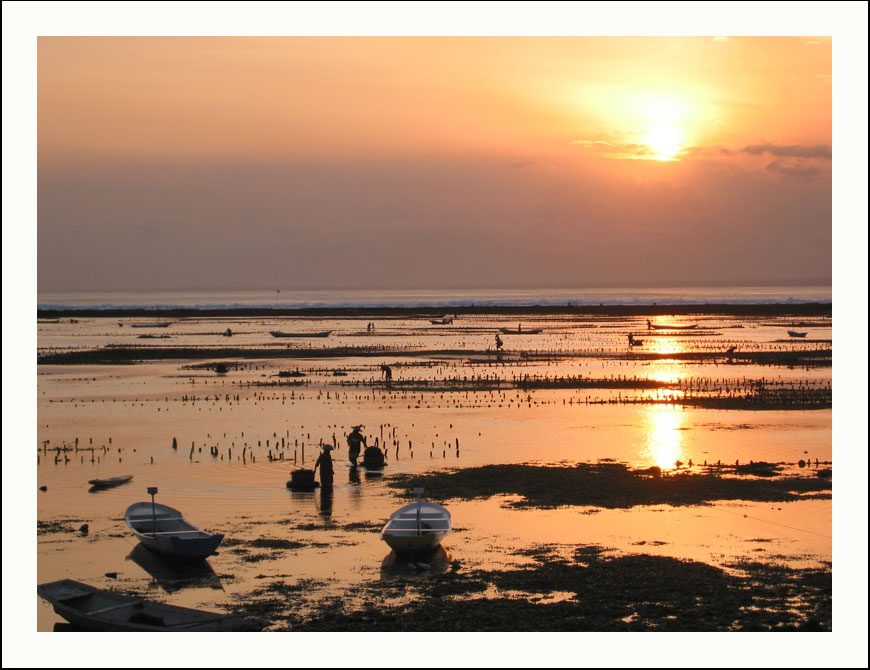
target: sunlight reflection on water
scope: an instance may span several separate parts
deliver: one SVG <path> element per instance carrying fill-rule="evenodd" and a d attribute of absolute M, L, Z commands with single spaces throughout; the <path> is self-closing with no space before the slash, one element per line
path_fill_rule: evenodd
<path fill-rule="evenodd" d="M 676 461 L 685 459 L 682 447 L 682 430 L 684 419 L 684 413 L 681 409 L 671 406 L 650 406 L 647 412 L 647 425 L 645 446 L 642 453 L 652 464 L 664 469 L 674 468 Z"/>

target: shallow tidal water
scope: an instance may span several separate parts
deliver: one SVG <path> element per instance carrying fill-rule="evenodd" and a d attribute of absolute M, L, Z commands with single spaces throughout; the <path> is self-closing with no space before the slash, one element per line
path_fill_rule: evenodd
<path fill-rule="evenodd" d="M 767 384 L 820 387 L 831 384 L 831 368 L 728 363 L 721 355 L 702 361 L 627 358 L 627 333 L 644 340 L 638 351 L 656 352 L 789 351 L 831 346 L 831 319 L 818 319 L 804 342 L 787 337 L 794 319 L 705 316 L 667 320 L 699 324 L 698 332 L 649 334 L 644 319 L 512 318 L 482 315 L 439 326 L 422 319 L 270 318 L 194 318 L 175 321 L 166 328 L 131 328 L 154 320 L 93 318 L 38 324 L 39 352 L 81 350 L 112 345 L 279 348 L 346 347 L 341 357 L 231 359 L 226 375 L 204 366 L 223 359 L 162 360 L 126 365 L 39 365 L 36 466 L 37 490 L 37 582 L 68 578 L 98 586 L 149 590 L 159 601 L 221 611 L 274 581 L 300 585 L 299 608 L 324 595 L 341 596 L 351 586 L 423 568 L 397 563 L 377 534 L 391 512 L 408 500 L 389 484 L 391 476 L 495 464 L 569 464 L 610 459 L 641 468 L 700 471 L 704 463 L 780 462 L 787 473 L 815 478 L 816 459 L 827 468 L 832 460 L 831 409 L 710 409 L 680 405 L 679 392 L 614 388 L 474 389 L 467 382 L 513 381 L 522 376 L 688 380 L 725 394 L 763 378 Z M 444 542 L 445 560 L 466 567 L 496 569 L 524 563 L 523 550 L 540 545 L 596 544 L 616 553 L 651 553 L 721 565 L 746 557 L 795 565 L 815 565 L 832 560 L 831 500 L 767 503 L 736 501 L 676 507 L 517 509 L 506 496 L 447 502 L 456 529 Z M 176 508 L 199 527 L 227 535 L 222 547 L 200 567 L 181 572 L 140 548 L 122 520 L 128 505 L 146 499 L 149 485 L 160 488 L 156 500 Z M 334 442 L 335 484 L 333 495 L 289 491 L 285 485 L 295 467 L 312 467 L 321 442 Z M 384 445 L 388 464 L 381 473 L 347 467 L 345 434 L 359 423 L 370 444 Z M 89 492 L 88 479 L 133 474 L 132 482 L 107 491 Z M 501 335 L 505 347 L 500 361 L 494 349 L 494 333 L 519 326 L 544 329 L 541 334 Z M 328 331 L 329 338 L 273 339 L 268 331 Z M 37 630 L 50 630 L 60 619 L 49 606 L 38 607 Z M 391 366 L 395 387 L 385 388 L 379 365 Z M 413 391 L 400 385 L 411 380 L 438 386 Z M 376 356 L 367 355 L 365 347 L 390 347 Z M 298 371 L 305 377 L 278 377 L 278 371 Z"/>

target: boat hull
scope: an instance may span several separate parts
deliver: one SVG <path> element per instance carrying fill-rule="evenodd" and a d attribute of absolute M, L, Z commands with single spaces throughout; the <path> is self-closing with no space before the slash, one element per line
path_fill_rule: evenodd
<path fill-rule="evenodd" d="M 277 338 L 306 338 L 327 337 L 333 331 L 307 332 L 297 332 L 299 333 L 276 331 L 270 331 L 270 335 Z"/>
<path fill-rule="evenodd" d="M 155 504 L 152 511 L 152 503 L 141 502 L 130 505 L 125 514 L 125 520 L 129 529 L 139 540 L 141 544 L 150 550 L 165 557 L 180 560 L 201 560 L 213 554 L 224 538 L 224 534 L 213 534 L 201 530 L 184 519 L 179 511 L 165 505 Z"/>
<path fill-rule="evenodd" d="M 100 479 L 93 479 L 88 482 L 93 488 L 100 489 L 110 488 L 121 485 L 128 482 L 132 479 L 132 475 L 126 475 L 124 476 Z"/>
<path fill-rule="evenodd" d="M 429 552 L 437 548 L 447 533 L 432 533 L 417 535 L 410 534 L 406 535 L 400 535 L 389 533 L 382 535 L 382 538 L 388 546 L 398 554 L 413 554 Z"/>
<path fill-rule="evenodd" d="M 429 501 L 421 501 L 403 507 L 393 513 L 381 532 L 381 539 L 398 554 L 415 554 L 433 551 L 452 530 L 452 520 L 450 514 L 444 507 Z"/>
<path fill-rule="evenodd" d="M 73 580 L 62 580 L 38 585 L 37 592 L 40 597 L 51 603 L 56 613 L 74 625 L 87 630 L 101 632 L 154 632 L 255 631 L 263 629 L 262 623 L 241 617 L 157 603 L 93 587 Z"/>

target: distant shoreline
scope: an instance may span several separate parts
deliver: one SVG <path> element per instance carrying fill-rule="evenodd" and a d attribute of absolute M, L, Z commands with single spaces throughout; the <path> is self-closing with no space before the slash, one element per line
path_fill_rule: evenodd
<path fill-rule="evenodd" d="M 66 318 L 115 318 L 138 317 L 174 318 L 197 317 L 346 317 L 351 318 L 392 317 L 397 318 L 438 316 L 449 313 L 459 317 L 463 315 L 569 315 L 603 317 L 663 316 L 680 315 L 781 316 L 807 316 L 830 317 L 832 313 L 832 302 L 811 302 L 803 303 L 741 304 L 719 304 L 605 305 L 496 305 L 432 306 L 420 305 L 412 307 L 340 307 L 334 306 L 287 308 L 252 307 L 238 308 L 198 308 L 186 307 L 156 308 L 150 307 L 37 309 L 37 319 Z"/>

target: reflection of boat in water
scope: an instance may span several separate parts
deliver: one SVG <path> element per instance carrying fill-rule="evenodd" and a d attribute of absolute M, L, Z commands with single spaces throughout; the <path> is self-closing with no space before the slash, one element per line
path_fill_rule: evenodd
<path fill-rule="evenodd" d="M 542 328 L 532 329 L 528 329 L 524 330 L 520 327 L 516 328 L 518 329 L 502 328 L 499 329 L 501 333 L 506 334 L 515 334 L 519 335 L 526 334 L 539 334 L 544 331 Z"/>
<path fill-rule="evenodd" d="M 424 571 L 428 574 L 442 574 L 450 568 L 452 560 L 451 554 L 439 545 L 429 553 L 415 555 L 412 561 L 406 556 L 401 556 L 392 550 L 382 559 L 381 570 L 382 577 L 389 577 L 396 574 L 406 575 L 409 568 Z"/>
<path fill-rule="evenodd" d="M 392 514 L 381 532 L 380 537 L 399 555 L 415 554 L 432 551 L 452 530 L 452 520 L 449 511 L 437 503 L 420 500 L 423 489 L 414 489 L 419 499 L 414 503 L 403 506 Z"/>
<path fill-rule="evenodd" d="M 807 332 L 792 331 L 790 330 L 788 331 L 787 331 L 789 336 L 793 337 L 802 338 L 806 336 Z"/>
<path fill-rule="evenodd" d="M 262 623 L 241 617 L 169 605 L 96 588 L 80 582 L 66 579 L 38 585 L 37 592 L 39 596 L 53 605 L 55 612 L 71 623 L 91 631 L 109 632 L 120 631 L 128 632 L 145 631 L 257 631 L 263 628 Z"/>
<path fill-rule="evenodd" d="M 142 544 L 137 544 L 126 558 L 132 561 L 153 578 L 161 588 L 169 594 L 187 588 L 210 588 L 216 590 L 224 590 L 220 579 L 209 563 L 205 561 L 189 562 L 180 563 L 166 560 L 159 555 L 148 550 Z"/>
<path fill-rule="evenodd" d="M 88 482 L 94 490 L 101 490 L 110 488 L 121 485 L 128 482 L 132 479 L 132 475 L 125 475 L 123 476 L 119 476 L 107 478 L 101 478 L 90 480 Z"/>
<path fill-rule="evenodd" d="M 135 503 L 126 509 L 125 518 L 128 527 L 145 547 L 155 552 L 172 558 L 192 560 L 205 558 L 213 553 L 224 538 L 224 534 L 213 534 L 199 529 L 183 518 L 181 512 L 173 508 L 152 502 Z"/>
<path fill-rule="evenodd" d="M 647 320 L 648 329 L 657 330 L 687 330 L 696 329 L 698 326 L 698 324 L 683 325 L 671 324 L 654 324 Z"/>
<path fill-rule="evenodd" d="M 269 331 L 273 337 L 280 338 L 302 338 L 323 337 L 327 337 L 333 331 L 329 330 L 324 331 L 300 332 Z"/>

